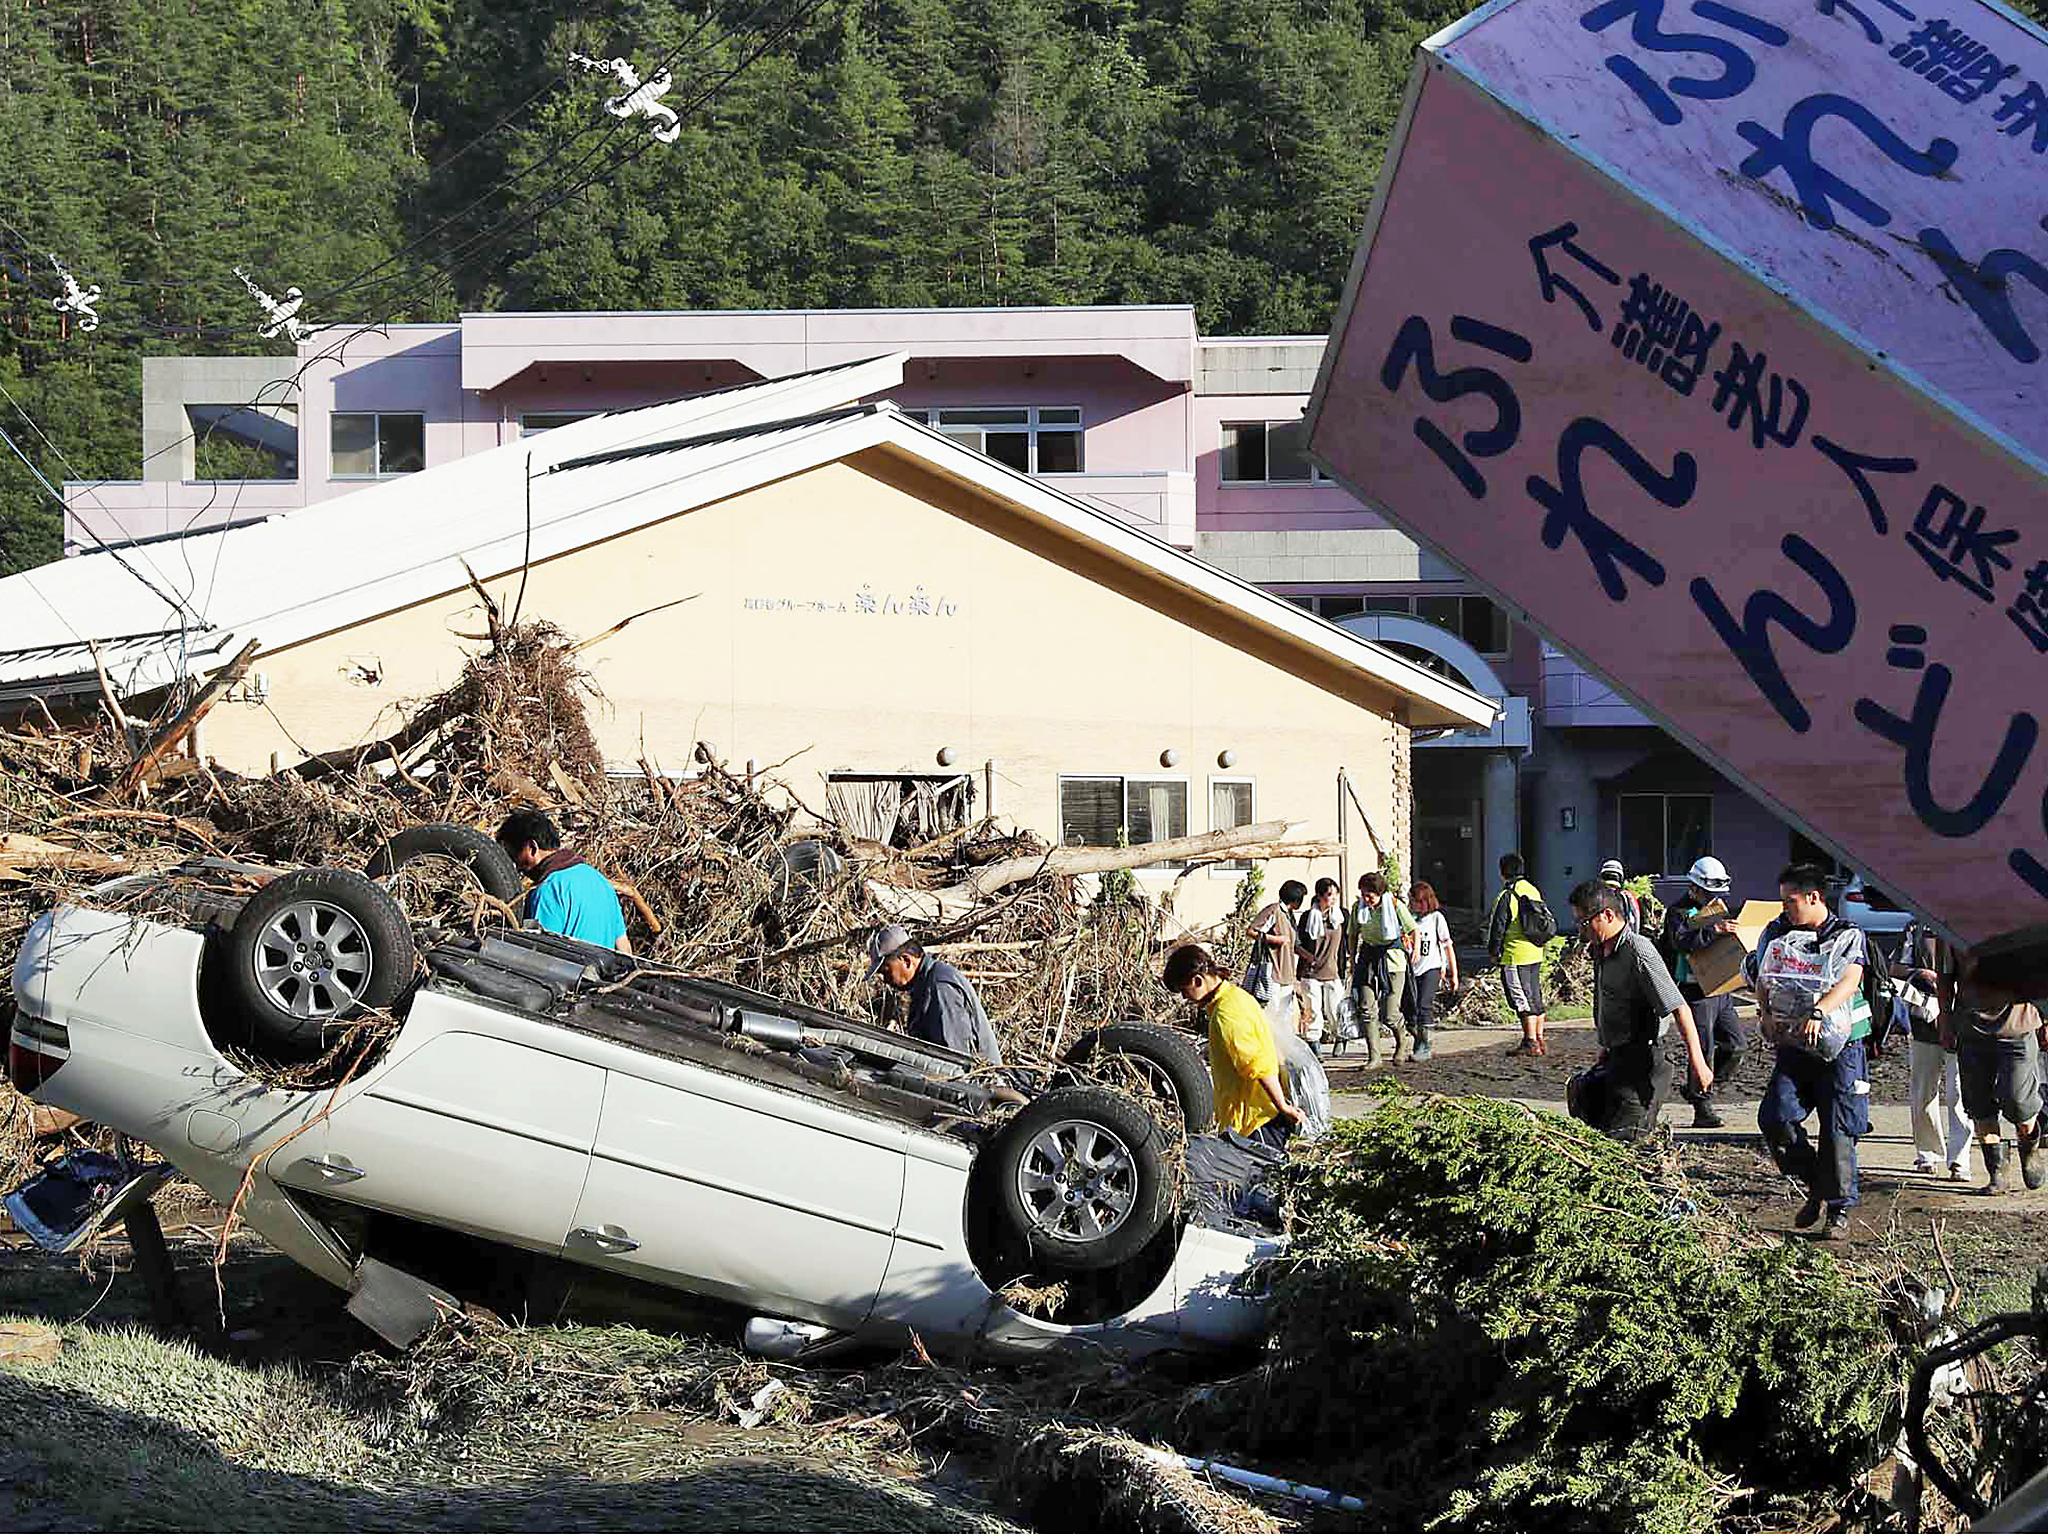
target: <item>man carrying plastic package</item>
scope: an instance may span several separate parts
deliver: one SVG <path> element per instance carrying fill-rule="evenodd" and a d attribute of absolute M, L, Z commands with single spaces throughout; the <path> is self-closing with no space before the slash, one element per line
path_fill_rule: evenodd
<path fill-rule="evenodd" d="M 1819 1236 L 1832 1240 L 1847 1234 L 1850 1210 L 1860 1201 L 1857 1139 L 1871 1130 L 1866 1043 L 1871 1033 L 1870 1009 L 1861 985 L 1867 952 L 1864 933 L 1830 912 L 1823 894 L 1827 873 L 1815 863 L 1795 862 L 1778 876 L 1782 915 L 1766 926 L 1744 969 L 1754 990 L 1765 1039 L 1776 1047 L 1775 1068 L 1758 1113 L 1760 1129 L 1778 1167 L 1810 1190 L 1794 1224 L 1804 1229 L 1827 1218 Z M 1818 1114 L 1818 1148 L 1805 1131 L 1806 1118 Z"/>

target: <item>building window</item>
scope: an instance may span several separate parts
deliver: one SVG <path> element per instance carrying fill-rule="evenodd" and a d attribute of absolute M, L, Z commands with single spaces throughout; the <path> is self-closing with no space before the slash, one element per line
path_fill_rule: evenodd
<path fill-rule="evenodd" d="M 825 774 L 827 806 L 835 822 L 851 836 L 895 848 L 913 848 L 971 824 L 976 796 L 974 778 L 968 773 L 863 772 L 846 769 Z"/>
<path fill-rule="evenodd" d="M 596 412 L 573 411 L 564 412 L 526 413 L 520 417 L 520 437 L 530 437 L 600 414 Z"/>
<path fill-rule="evenodd" d="M 923 413 L 923 418 L 943 435 L 1025 473 L 1046 475 L 1080 473 L 1084 466 L 1082 414 L 1080 407 L 1009 407 L 933 408 Z"/>
<path fill-rule="evenodd" d="M 1630 873 L 1673 875 L 1686 872 L 1698 858 L 1710 853 L 1712 846 L 1712 796 L 1708 794 L 1622 794 L 1619 798 L 1619 855 Z"/>
<path fill-rule="evenodd" d="M 1306 423 L 1298 419 L 1290 421 L 1223 423 L 1221 477 L 1225 484 L 1296 484 L 1329 483 L 1328 478 L 1312 465 L 1306 454 Z"/>
<path fill-rule="evenodd" d="M 1483 657 L 1504 657 L 1510 649 L 1510 624 L 1506 612 L 1483 596 L 1458 594 L 1444 595 L 1368 594 L 1361 598 L 1329 596 L 1317 597 L 1317 611 L 1327 618 L 1337 618 L 1360 612 L 1409 614 L 1461 638 Z"/>
<path fill-rule="evenodd" d="M 1186 836 L 1188 785 L 1186 779 L 1128 779 L 1110 776 L 1063 776 L 1059 779 L 1060 839 L 1064 846 L 1116 846 L 1120 840 L 1135 845 Z"/>
<path fill-rule="evenodd" d="M 331 472 L 332 478 L 380 478 L 418 472 L 424 468 L 424 416 L 410 413 L 336 413 L 330 418 Z"/>
<path fill-rule="evenodd" d="M 1255 819 L 1254 791 L 1253 780 L 1246 778 L 1211 778 L 1209 782 L 1210 802 L 1210 831 L 1225 831 L 1253 825 Z M 1212 865 L 1213 869 L 1226 872 L 1244 871 L 1251 867 L 1250 860 L 1231 860 Z"/>

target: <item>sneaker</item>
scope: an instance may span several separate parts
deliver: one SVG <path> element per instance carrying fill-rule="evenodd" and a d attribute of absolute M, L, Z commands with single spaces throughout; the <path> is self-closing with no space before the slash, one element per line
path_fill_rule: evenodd
<path fill-rule="evenodd" d="M 1931 1176 L 1937 1173 L 1940 1167 L 1939 1159 L 1931 1155 L 1925 1153 L 1917 1155 L 1911 1170 L 1914 1174 Z"/>
<path fill-rule="evenodd" d="M 1803 1229 L 1811 1227 L 1822 1219 L 1825 1209 L 1825 1203 L 1821 1197 L 1815 1195 L 1809 1197 L 1794 1217 L 1794 1226 Z"/>
<path fill-rule="evenodd" d="M 1725 1120 L 1707 1101 L 1701 1100 L 1694 1104 L 1693 1129 L 1720 1129 L 1725 1127 Z"/>
<path fill-rule="evenodd" d="M 1836 1241 L 1846 1238 L 1850 1230 L 1850 1219 L 1847 1210 L 1836 1210 L 1830 1214 L 1826 1223 L 1816 1235 L 1819 1240 Z"/>
<path fill-rule="evenodd" d="M 1948 1177 L 1951 1182 L 1963 1183 L 1969 1181 L 1969 1168 L 1967 1162 L 1958 1162 L 1949 1165 Z"/>

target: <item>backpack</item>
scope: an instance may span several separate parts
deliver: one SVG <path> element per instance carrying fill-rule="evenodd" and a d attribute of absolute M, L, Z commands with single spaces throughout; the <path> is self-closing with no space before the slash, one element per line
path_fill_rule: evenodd
<path fill-rule="evenodd" d="M 1866 957 L 1861 982 L 1862 993 L 1869 1007 L 1872 1021 L 1871 1049 L 1874 1054 L 1883 1054 L 1884 1039 L 1891 1025 L 1894 987 L 1887 958 L 1874 938 L 1866 933 L 1865 940 Z"/>
<path fill-rule="evenodd" d="M 1514 914 L 1524 939 L 1540 947 L 1558 935 L 1559 926 L 1554 915 L 1540 896 L 1523 897 L 1518 893 L 1511 893 L 1515 904 Z"/>

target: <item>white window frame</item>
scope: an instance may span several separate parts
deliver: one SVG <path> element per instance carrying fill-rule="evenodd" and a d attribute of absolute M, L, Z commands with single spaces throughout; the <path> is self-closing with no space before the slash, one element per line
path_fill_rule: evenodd
<path fill-rule="evenodd" d="M 1079 405 L 1044 405 L 960 404 L 952 406 L 935 406 L 908 413 L 922 420 L 935 431 L 944 431 L 944 417 L 951 412 L 979 411 L 1023 412 L 1027 420 L 1021 423 L 955 422 L 958 427 L 978 427 L 1000 431 L 1024 431 L 1027 435 L 1027 473 L 1048 478 L 1087 474 L 1085 410 Z M 1039 469 L 1039 441 L 1041 433 L 1074 433 L 1079 440 L 1080 464 L 1073 471 L 1043 471 Z M 1073 421 L 1044 422 L 1042 412 L 1072 413 Z"/>
<path fill-rule="evenodd" d="M 1661 802 L 1661 821 L 1659 863 L 1667 863 L 1671 848 L 1670 841 L 1669 800 L 1675 797 L 1703 799 L 1707 804 L 1707 847 L 1712 848 L 1716 797 L 1711 791 L 1681 790 L 1677 791 L 1621 791 L 1616 796 L 1616 847 L 1618 854 L 1622 849 L 1622 834 L 1625 821 L 1624 802 L 1630 799 L 1653 799 Z M 1638 871 L 1661 876 L 1673 876 L 1685 873 L 1684 869 L 1661 869 L 1654 871 Z"/>
<path fill-rule="evenodd" d="M 406 474 L 423 472 L 428 466 L 426 451 L 426 413 L 419 411 L 332 411 L 329 416 L 329 478 L 335 480 L 368 482 L 401 477 Z M 334 421 L 340 417 L 365 417 L 373 421 L 372 438 L 377 458 L 377 467 L 372 473 L 336 472 L 333 463 L 333 443 Z M 381 446 L 382 442 L 381 423 L 386 416 L 417 418 L 421 424 L 421 465 L 418 471 L 385 471 L 382 465 Z"/>
<path fill-rule="evenodd" d="M 1258 797 L 1255 777 L 1247 775 L 1211 775 L 1207 778 L 1210 832 L 1229 830 L 1215 825 L 1214 789 L 1219 785 L 1246 785 L 1250 795 L 1250 824 L 1256 824 Z M 1237 878 L 1250 869 L 1253 860 L 1228 860 L 1209 865 L 1209 875 Z"/>
<path fill-rule="evenodd" d="M 1302 479 L 1271 479 L 1270 435 L 1273 429 L 1303 425 L 1306 416 L 1292 418 L 1274 419 L 1243 418 L 1226 420 L 1219 424 L 1219 433 L 1228 433 L 1231 429 L 1254 426 L 1260 427 L 1268 433 L 1267 477 L 1263 479 L 1235 479 L 1222 476 L 1219 463 L 1219 485 L 1257 487 L 1261 486 L 1284 487 L 1327 486 L 1336 483 L 1317 466 L 1310 462 L 1308 478 Z M 1223 443 L 1219 435 L 1219 461 Z"/>
<path fill-rule="evenodd" d="M 1057 775 L 1055 809 L 1056 822 L 1061 819 L 1064 785 L 1068 782 L 1118 782 L 1120 791 L 1120 831 L 1127 839 L 1130 834 L 1130 787 L 1133 782 L 1179 784 L 1183 787 L 1184 825 L 1181 835 L 1185 835 L 1187 823 L 1192 820 L 1192 806 L 1188 803 L 1192 793 L 1192 783 L 1188 776 L 1165 773 L 1116 774 L 1112 773 L 1062 773 Z M 1185 867 L 1185 861 L 1159 861 L 1135 867 L 1138 872 L 1152 871 L 1156 873 L 1178 871 Z"/>

